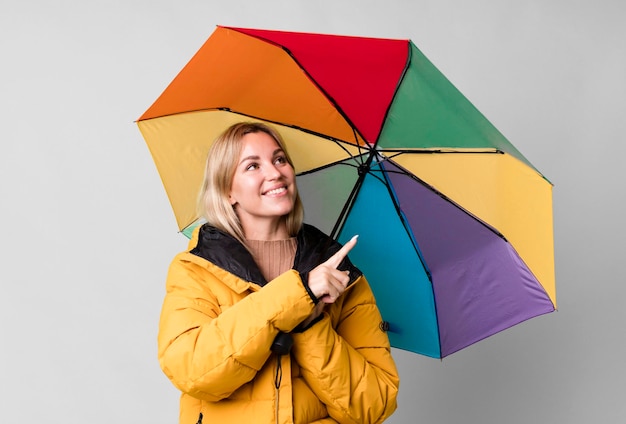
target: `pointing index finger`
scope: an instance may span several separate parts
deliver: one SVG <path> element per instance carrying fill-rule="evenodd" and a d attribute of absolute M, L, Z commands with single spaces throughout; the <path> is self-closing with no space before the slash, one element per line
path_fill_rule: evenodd
<path fill-rule="evenodd" d="M 358 235 L 355 235 L 346 243 L 332 256 L 326 261 L 326 264 L 335 268 L 337 268 L 342 261 L 356 244 L 357 243 Z"/>

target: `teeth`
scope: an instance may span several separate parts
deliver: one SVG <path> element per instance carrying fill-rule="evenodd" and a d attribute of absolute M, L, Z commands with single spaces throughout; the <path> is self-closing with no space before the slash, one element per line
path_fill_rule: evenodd
<path fill-rule="evenodd" d="M 286 191 L 286 189 L 285 187 L 281 187 L 281 188 L 274 189 L 267 192 L 266 194 L 268 195 L 272 195 L 281 193 L 285 191 Z"/>

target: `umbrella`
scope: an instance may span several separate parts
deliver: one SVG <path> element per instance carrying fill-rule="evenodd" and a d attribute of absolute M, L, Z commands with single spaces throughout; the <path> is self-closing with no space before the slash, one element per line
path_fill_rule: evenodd
<path fill-rule="evenodd" d="M 344 242 L 357 233 L 361 237 L 349 257 L 366 274 L 378 303 L 392 346 L 439 359 L 521 322 L 555 310 L 555 290 L 551 183 L 457 90 L 411 41 L 237 28 L 218 26 L 212 35 L 137 122 L 154 159 L 181 231 L 186 234 L 200 223 L 194 206 L 203 175 L 203 164 L 211 141 L 226 127 L 241 120 L 269 122 L 282 133 L 296 169 L 298 186 L 305 208 L 305 220 Z"/>

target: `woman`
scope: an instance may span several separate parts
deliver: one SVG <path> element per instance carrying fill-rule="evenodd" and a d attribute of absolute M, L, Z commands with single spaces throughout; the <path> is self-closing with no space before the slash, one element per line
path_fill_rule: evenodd
<path fill-rule="evenodd" d="M 303 223 L 303 208 L 297 191 L 294 168 L 279 134 L 270 127 L 256 123 L 238 123 L 226 130 L 213 144 L 207 158 L 205 176 L 199 203 L 207 223 L 195 231 L 188 251 L 176 255 L 169 270 L 158 339 L 160 364 L 164 372 L 181 392 L 180 424 L 209 423 L 380 423 L 395 411 L 399 380 L 387 336 L 380 328 L 381 318 L 366 278 L 345 256 L 356 243 L 356 237 L 342 247 L 317 229 Z"/>

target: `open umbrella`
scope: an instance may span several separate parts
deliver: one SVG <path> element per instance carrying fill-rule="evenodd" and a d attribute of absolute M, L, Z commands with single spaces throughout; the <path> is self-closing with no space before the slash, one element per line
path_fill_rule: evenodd
<path fill-rule="evenodd" d="M 211 141 L 226 127 L 241 120 L 258 120 L 273 124 L 282 134 L 295 164 L 298 185 L 305 208 L 305 220 L 344 242 L 357 233 L 360 241 L 350 254 L 351 260 L 368 276 L 393 347 L 441 358 L 525 320 L 555 310 L 555 293 L 551 183 L 437 70 L 411 41 L 219 27 L 137 122 L 154 159 L 174 211 L 180 230 L 186 233 L 199 223 L 194 206 L 203 175 L 203 164 Z"/>

